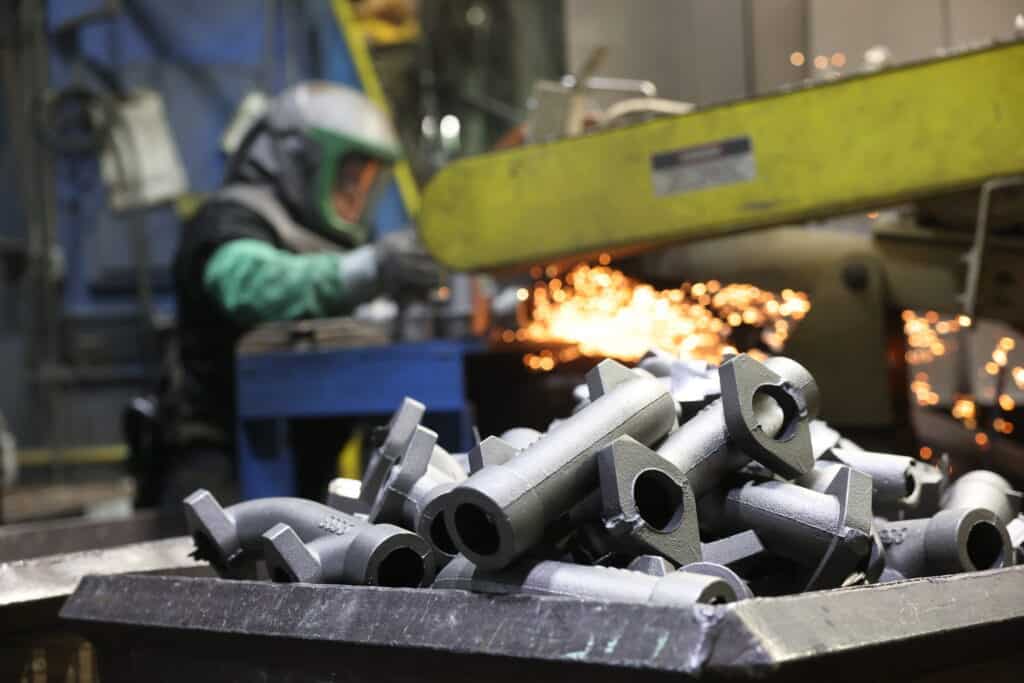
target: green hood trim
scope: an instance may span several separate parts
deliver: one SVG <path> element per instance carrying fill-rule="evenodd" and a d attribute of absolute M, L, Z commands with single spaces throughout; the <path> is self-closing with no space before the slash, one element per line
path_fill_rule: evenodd
<path fill-rule="evenodd" d="M 370 237 L 368 228 L 362 224 L 349 222 L 335 212 L 331 199 L 331 192 L 335 179 L 339 160 L 352 153 L 358 153 L 379 160 L 385 164 L 384 171 L 401 157 L 401 150 L 397 147 L 385 147 L 342 134 L 314 127 L 308 134 L 320 147 L 320 160 L 314 181 L 314 200 L 325 225 L 344 236 L 354 245 L 366 243 Z M 378 184 L 388 175 L 382 172 Z"/>

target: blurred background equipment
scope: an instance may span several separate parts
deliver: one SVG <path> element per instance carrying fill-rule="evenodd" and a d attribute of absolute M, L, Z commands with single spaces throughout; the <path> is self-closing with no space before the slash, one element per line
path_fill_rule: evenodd
<path fill-rule="evenodd" d="M 1024 551 L 1020 491 L 1024 489 L 1024 132 L 1024 0 L 772 0 L 9 0 L 0 4 L 0 526 L 0 632 L 0 679 L 95 681 L 94 646 L 60 626 L 56 612 L 83 574 L 142 570 L 213 574 L 181 538 L 183 518 L 135 508 L 161 500 L 170 457 L 183 452 L 162 427 L 169 356 L 190 316 L 175 295 L 174 256 L 188 223 L 223 185 L 228 158 L 258 136 L 279 94 L 317 80 L 359 91 L 394 124 L 402 148 L 345 167 L 368 215 L 347 225 L 381 247 L 375 274 L 391 284 L 436 281 L 436 259 L 453 269 L 426 292 L 394 291 L 318 319 L 270 320 L 234 337 L 214 331 L 193 355 L 234 389 L 209 401 L 225 413 L 221 462 L 199 456 L 188 492 L 219 478 L 245 499 L 326 494 L 342 515 L 309 500 L 290 528 L 258 529 L 278 504 L 200 495 L 192 502 L 211 539 L 197 538 L 201 558 L 264 551 L 277 578 L 420 586 L 438 569 L 442 586 L 647 602 L 666 589 L 677 604 L 698 601 L 722 619 L 663 615 L 569 601 L 491 601 L 468 594 L 450 598 L 462 620 L 395 620 L 394 613 L 435 614 L 430 592 L 361 591 L 156 577 L 86 579 L 67 613 L 115 654 L 131 650 L 134 664 L 200 680 L 218 675 L 205 658 L 238 652 L 236 677 L 290 678 L 306 665 L 331 679 L 338 658 L 407 679 L 443 669 L 444 649 L 504 656 L 508 677 L 551 676 L 548 662 L 641 675 L 706 669 L 726 676 L 833 667 L 839 647 L 849 676 L 913 675 L 970 664 L 974 678 L 1019 667 L 1012 645 L 1020 624 L 1019 569 L 793 599 L 785 626 L 763 601 L 719 608 L 721 599 L 994 566 Z M 737 366 L 777 372 L 780 354 L 795 360 L 818 383 L 799 425 L 799 454 L 764 439 L 790 431 L 793 413 L 761 396 L 747 412 L 734 406 Z M 624 377 L 657 377 L 660 406 L 647 430 L 621 419 L 641 400 L 609 400 Z M 495 520 L 503 524 L 491 570 L 452 556 L 479 543 Z M 605 436 L 580 425 L 609 424 L 638 440 L 613 443 L 597 472 L 582 451 Z M 549 523 L 564 533 L 556 550 L 510 574 L 496 566 L 538 548 Z M 661 533 L 636 524 L 653 494 L 655 520 L 678 507 L 687 521 Z M 304 170 L 319 168 L 331 151 L 281 138 Z M 522 451 L 542 455 L 540 468 L 494 483 Z M 455 489 L 470 513 L 460 524 L 440 504 Z M 778 369 L 776 399 L 803 380 Z M 678 563 L 705 578 L 663 581 Z M 347 656 L 355 643 L 405 645 Z M 649 627 L 607 634 L 608 618 Z M 181 657 L 182 624 L 201 658 Z M 342 280 L 343 261 L 324 259 L 329 281 Z M 305 182 L 294 182 L 296 205 L 315 196 Z M 495 660 L 479 657 L 466 665 L 490 676 Z M 318 188 L 319 213 L 342 213 Z M 240 520 L 252 523 L 240 537 L 220 533 Z M 341 609 L 361 622 L 315 619 Z M 270 291 L 239 277 L 234 292 Z M 787 515 L 781 522 L 757 512 L 766 503 Z M 275 647 L 249 648 L 246 632 Z M 205 292 L 206 276 L 184 279 Z M 540 627 L 565 637 L 535 638 Z M 276 601 L 288 610 L 252 610 Z"/>
<path fill-rule="evenodd" d="M 0 358 L 12 373 L 0 396 L 20 448 L 24 482 L 119 477 L 125 452 L 118 415 L 131 398 L 151 394 L 164 345 L 176 326 L 168 265 L 182 223 L 222 178 L 224 160 L 263 112 L 268 98 L 292 82 L 319 77 L 356 85 L 393 113 L 408 158 L 384 192 L 373 221 L 380 232 L 403 225 L 421 204 L 419 186 L 448 165 L 430 186 L 421 217 L 426 237 L 445 259 L 458 250 L 471 266 L 518 261 L 523 269 L 490 276 L 455 275 L 427 301 L 376 301 L 357 312 L 368 333 L 347 327 L 339 358 L 355 339 L 454 339 L 464 376 L 451 383 L 461 427 L 438 426 L 443 442 L 462 443 L 472 422 L 496 432 L 515 423 L 541 427 L 570 402 L 567 392 L 600 357 L 636 361 L 649 347 L 714 363 L 733 350 L 767 354 L 784 350 L 811 368 L 824 388 L 824 415 L 872 447 L 934 455 L 949 449 L 958 472 L 985 456 L 1006 475 L 1020 474 L 1014 449 L 1015 347 L 1000 366 L 991 353 L 1019 327 L 1019 187 L 994 185 L 982 211 L 977 189 L 948 190 L 1016 170 L 1011 117 L 983 118 L 1015 104 L 1018 44 L 997 42 L 1013 36 L 1014 3 L 970 8 L 955 0 L 912 8 L 885 4 L 653 1 L 645 3 L 449 0 L 280 3 L 245 0 L 171 8 L 149 0 L 77 0 L 46 5 L 18 1 L 5 8 L 3 174 L 21 189 L 0 199 L 8 216 L 0 241 L 9 282 L 0 292 Z M 301 359 L 311 347 L 329 355 L 331 331 L 308 344 L 308 325 L 299 324 L 274 343 L 273 357 Z M 651 155 L 695 147 L 692 158 L 663 157 L 656 174 L 667 196 L 652 199 Z M 400 391 L 347 409 L 374 422 Z M 490 386 L 497 381 L 523 388 L 527 401 L 494 402 Z M 297 397 L 281 415 L 250 414 L 281 423 L 312 414 Z M 726 236 L 718 233 L 836 214 L 841 217 Z M 658 237 L 687 243 L 630 256 Z M 730 121 L 729 134 L 716 137 L 697 129 Z M 925 319 L 934 337 L 901 330 Z M 554 174 L 511 172 L 520 161 Z M 573 167 L 579 149 L 599 162 Z M 989 319 L 1010 325 L 989 335 Z M 798 153 L 808 155 L 803 163 L 781 164 Z M 223 40 L 243 30 L 251 41 Z M 713 149 L 704 144 L 745 139 Z"/>

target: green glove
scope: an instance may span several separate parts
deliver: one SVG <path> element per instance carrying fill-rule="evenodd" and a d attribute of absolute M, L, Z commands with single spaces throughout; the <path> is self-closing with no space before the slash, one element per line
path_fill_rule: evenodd
<path fill-rule="evenodd" d="M 278 249 L 262 240 L 238 239 L 226 243 L 218 248 L 208 260 L 203 273 L 203 284 L 206 291 L 218 304 L 228 317 L 238 324 L 247 327 L 267 322 L 342 315 L 379 294 L 377 262 L 374 245 L 368 245 L 343 253 L 296 254 Z"/>

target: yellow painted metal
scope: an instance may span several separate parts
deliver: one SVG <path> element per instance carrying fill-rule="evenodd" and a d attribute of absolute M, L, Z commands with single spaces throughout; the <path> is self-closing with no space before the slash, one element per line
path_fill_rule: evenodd
<path fill-rule="evenodd" d="M 381 85 L 372 61 L 365 37 L 360 27 L 349 0 L 332 0 L 331 5 L 337 24 L 343 35 L 364 91 L 369 98 L 390 116 L 390 106 Z M 408 214 L 413 217 L 419 212 L 421 203 L 419 189 L 407 160 L 403 159 L 396 163 L 393 171 L 403 203 Z"/>
<path fill-rule="evenodd" d="M 840 80 L 805 89 L 737 102 L 626 128 L 459 160 L 440 172 L 426 188 L 419 223 L 424 241 L 436 258 L 455 269 L 474 270 L 526 264 L 640 244 L 656 244 L 867 209 L 952 189 L 974 186 L 985 178 L 1024 171 L 1024 45 L 1018 41 L 979 51 Z M 661 196 L 653 190 L 652 155 L 743 137 L 751 139 L 756 169 L 754 179 Z"/>
<path fill-rule="evenodd" d="M 338 453 L 337 464 L 337 476 L 357 480 L 362 477 L 362 453 L 365 434 L 361 428 L 355 428 Z"/>
<path fill-rule="evenodd" d="M 19 465 L 25 467 L 42 466 L 56 463 L 80 465 L 109 464 L 124 462 L 128 456 L 127 446 L 123 444 L 107 444 L 94 446 L 79 446 L 63 448 L 59 452 L 49 449 L 20 449 L 17 454 Z"/>

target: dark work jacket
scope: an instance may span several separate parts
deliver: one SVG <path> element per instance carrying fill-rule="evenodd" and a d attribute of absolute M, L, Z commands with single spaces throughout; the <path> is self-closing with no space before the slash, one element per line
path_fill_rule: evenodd
<path fill-rule="evenodd" d="M 203 275 L 208 261 L 217 248 L 234 239 L 257 239 L 287 250 L 270 224 L 254 211 L 234 202 L 214 200 L 205 204 L 185 226 L 173 266 L 178 318 L 178 336 L 165 361 L 161 392 L 161 425 L 165 440 L 170 447 L 178 449 L 201 445 L 232 447 L 234 440 L 235 400 L 235 348 L 239 338 L 248 330 L 230 319 L 215 300 L 207 294 L 203 285 Z"/>

